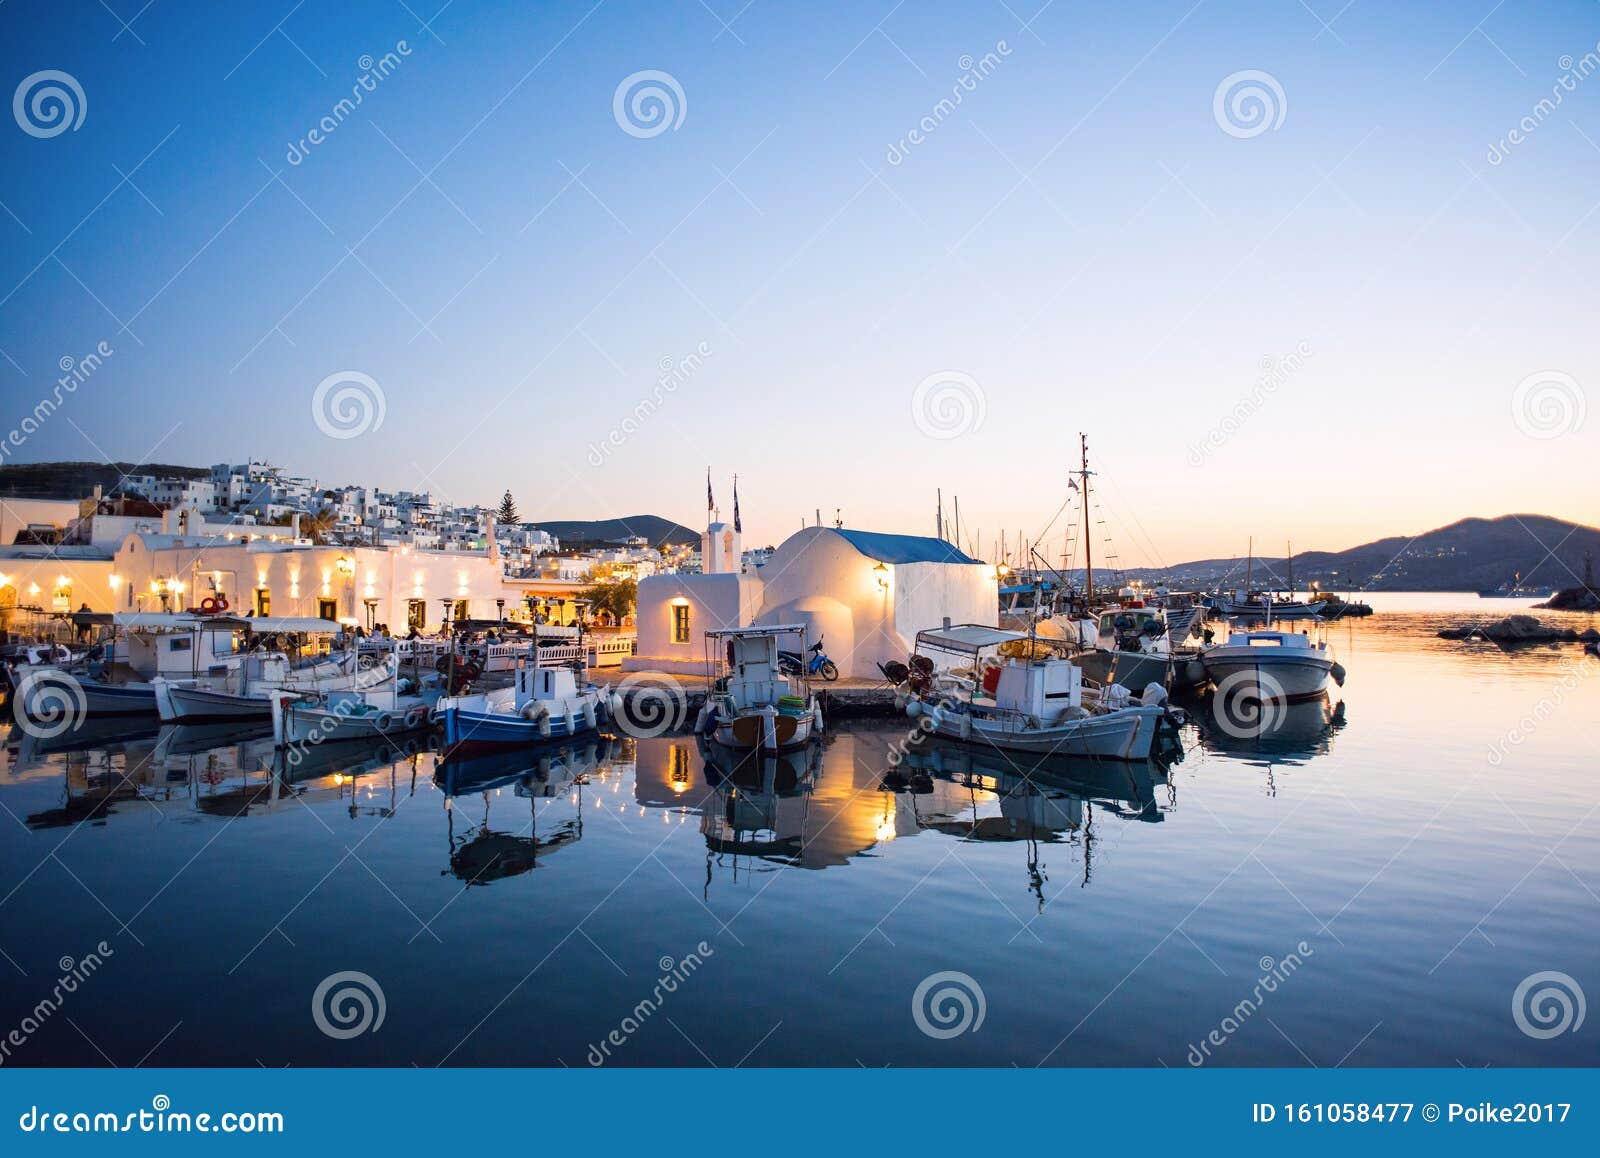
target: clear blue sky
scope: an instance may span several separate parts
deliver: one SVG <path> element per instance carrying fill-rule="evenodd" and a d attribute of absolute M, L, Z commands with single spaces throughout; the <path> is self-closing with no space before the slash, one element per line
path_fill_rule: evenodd
<path fill-rule="evenodd" d="M 58 362 L 108 342 L 115 352 L 9 460 L 112 458 L 205 464 L 262 455 L 302 473 L 489 502 L 510 486 L 526 517 L 581 518 L 652 512 L 698 523 L 708 462 L 727 508 L 727 476 L 738 471 L 748 539 L 780 540 L 817 506 L 873 530 L 931 531 L 935 486 L 960 496 L 968 528 L 1036 535 L 1062 501 L 1079 429 L 1088 431 L 1124 563 L 1243 550 L 1244 537 L 1327 549 L 1475 515 L 1528 509 L 1593 523 L 1597 414 L 1555 438 L 1530 438 L 1513 418 L 1514 392 L 1527 376 L 1559 370 L 1555 401 L 1600 404 L 1593 284 L 1600 253 L 1600 74 L 1578 81 L 1547 116 L 1533 110 L 1600 39 L 1596 4 L 1244 3 L 776 3 L 491 3 L 287 1 L 230 5 L 12 1 L 0 8 L 5 91 L 45 68 L 71 74 L 88 104 L 79 128 L 43 138 L 0 120 L 0 364 L 9 428 L 52 388 Z M 317 383 L 344 369 L 371 375 L 385 398 L 382 427 L 352 439 L 328 438 L 311 416 Z M 642 69 L 669 73 L 684 94 L 681 124 L 651 137 L 625 133 L 612 111 L 618 83 Z M 1213 113 L 1218 84 L 1243 69 L 1269 73 L 1283 94 L 1281 123 L 1254 136 L 1227 133 Z M 932 439 L 912 415 L 918 382 L 946 371 L 968 375 L 982 395 L 981 427 Z M 356 84 L 363 64 L 405 41 L 410 53 L 297 165 L 285 156 Z M 680 360 L 702 346 L 711 353 L 598 468 L 591 450 L 650 396 L 663 359 Z M 1255 385 L 1262 363 L 1309 351 L 1244 422 L 1202 455 L 1194 450 Z M 998 62 L 950 110 L 935 109 L 986 52 Z M 1489 147 L 1534 114 L 1538 125 L 1493 165 Z M 893 163 L 889 151 L 927 116 L 935 127 Z"/>

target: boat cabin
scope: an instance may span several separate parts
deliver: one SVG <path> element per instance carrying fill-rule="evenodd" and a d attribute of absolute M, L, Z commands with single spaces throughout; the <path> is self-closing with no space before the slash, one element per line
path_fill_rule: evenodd
<path fill-rule="evenodd" d="M 780 667 L 781 643 L 795 644 L 802 666 L 807 656 L 806 627 L 798 623 L 757 627 L 706 631 L 707 651 L 721 653 L 726 673 L 716 680 L 716 690 L 730 697 L 739 711 L 777 704 L 783 697 L 801 694 L 800 682 L 784 675 Z M 716 671 L 716 662 L 708 662 L 708 670 Z"/>
<path fill-rule="evenodd" d="M 1013 660 L 1000 668 L 994 694 L 995 706 L 998 710 L 1020 713 L 1042 721 L 1053 721 L 1069 708 L 1082 705 L 1082 670 L 1075 665 L 1063 660 L 1048 659 L 1027 661 Z"/>
<path fill-rule="evenodd" d="M 524 662 L 517 667 L 515 678 L 515 705 L 519 708 L 526 703 L 536 701 L 572 700 L 578 696 L 575 672 L 569 667 L 542 667 Z"/>

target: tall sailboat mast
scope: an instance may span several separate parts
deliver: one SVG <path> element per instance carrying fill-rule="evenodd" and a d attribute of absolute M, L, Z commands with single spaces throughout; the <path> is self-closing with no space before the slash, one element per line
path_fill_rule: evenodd
<path fill-rule="evenodd" d="M 1093 587 L 1092 538 L 1090 519 L 1090 472 L 1087 465 L 1087 435 L 1080 432 L 1081 465 L 1079 473 L 1084 522 L 1084 540 L 1086 571 L 1085 594 L 1086 601 L 1092 602 Z"/>

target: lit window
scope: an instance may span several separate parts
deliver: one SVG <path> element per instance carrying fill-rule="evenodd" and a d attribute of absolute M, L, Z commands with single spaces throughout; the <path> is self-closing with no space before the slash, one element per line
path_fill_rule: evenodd
<path fill-rule="evenodd" d="M 690 615 L 690 607 L 686 604 L 672 606 L 673 622 L 673 642 L 677 644 L 688 644 L 691 638 Z"/>

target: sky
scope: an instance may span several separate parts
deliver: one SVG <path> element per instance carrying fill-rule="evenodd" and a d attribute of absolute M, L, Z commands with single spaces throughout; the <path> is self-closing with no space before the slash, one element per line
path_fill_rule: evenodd
<path fill-rule="evenodd" d="M 14 116 L 0 119 L 0 435 L 5 463 L 85 458 L 194 464 L 266 458 L 300 474 L 492 504 L 509 487 L 526 519 L 604 518 L 652 512 L 701 526 L 708 466 L 725 516 L 736 473 L 747 544 L 779 541 L 815 515 L 878 531 L 933 533 L 937 490 L 961 503 L 963 543 L 988 556 L 1001 530 L 1058 554 L 1080 431 L 1088 433 L 1100 529 L 1127 567 L 1243 552 L 1247 541 L 1331 550 L 1474 516 L 1530 511 L 1594 524 L 1600 361 L 1592 287 L 1600 249 L 1600 9 L 1589 3 L 1142 3 L 693 0 L 679 3 L 267 2 L 217 6 L 158 0 L 14 0 L 0 8 L 0 55 Z M 73 108 L 33 105 L 31 94 L 53 87 Z M 20 432 L 43 398 L 60 405 Z"/>

